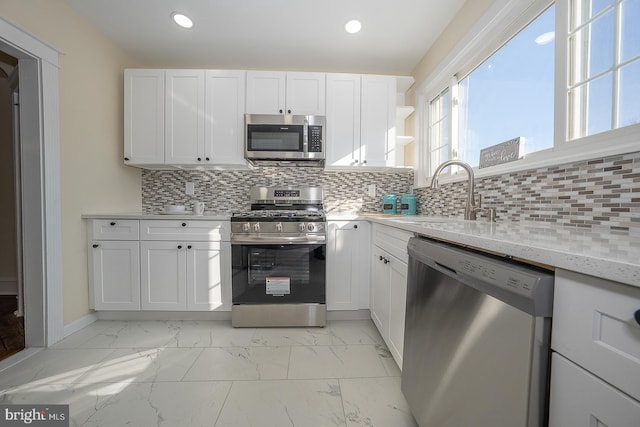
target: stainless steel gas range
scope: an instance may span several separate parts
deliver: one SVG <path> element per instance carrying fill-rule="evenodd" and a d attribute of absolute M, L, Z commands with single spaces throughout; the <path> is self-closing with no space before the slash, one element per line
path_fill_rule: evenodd
<path fill-rule="evenodd" d="M 234 213 L 231 219 L 232 272 L 232 326 L 239 327 L 308 326 L 325 326 L 326 320 L 326 219 L 323 209 L 323 189 L 318 187 L 301 188 L 281 187 L 256 187 L 251 189 L 251 211 Z"/>

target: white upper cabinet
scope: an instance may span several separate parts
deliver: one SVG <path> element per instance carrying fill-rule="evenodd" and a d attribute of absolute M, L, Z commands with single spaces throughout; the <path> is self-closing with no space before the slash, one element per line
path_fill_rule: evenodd
<path fill-rule="evenodd" d="M 201 70 L 167 70 L 165 76 L 166 91 L 165 98 L 165 164 L 195 165 L 204 163 L 205 121 L 205 72 Z"/>
<path fill-rule="evenodd" d="M 397 84 L 398 76 L 374 75 L 327 74 L 327 139 L 327 166 L 350 166 L 391 167 L 396 166 L 396 116 Z"/>
<path fill-rule="evenodd" d="M 326 112 L 325 100 L 326 84 L 326 73 L 296 72 L 288 72 L 286 78 L 286 108 L 287 114 L 306 115 L 317 115 L 324 116 Z"/>
<path fill-rule="evenodd" d="M 361 113 L 361 146 L 360 155 L 362 164 L 369 166 L 395 166 L 395 124 L 396 102 L 396 76 L 362 75 Z"/>
<path fill-rule="evenodd" d="M 245 165 L 244 148 L 245 71 L 189 70 L 156 70 L 130 69 L 125 71 L 125 163 L 138 166 L 169 166 Z"/>
<path fill-rule="evenodd" d="M 206 72 L 205 121 L 205 134 L 204 157 L 205 163 L 211 163 L 229 165 L 244 165 L 244 123 L 245 101 L 245 85 L 246 71 L 227 70 L 221 71 L 211 70 Z"/>
<path fill-rule="evenodd" d="M 283 114 L 306 115 L 325 115 L 325 73 L 295 72 L 260 71 L 247 71 L 246 112 L 250 114 Z"/>
<path fill-rule="evenodd" d="M 165 74 L 164 70 L 131 69 L 125 70 L 124 89 L 124 159 L 127 164 L 147 165 L 164 163 L 164 124 Z"/>
<path fill-rule="evenodd" d="M 331 73 L 326 76 L 326 114 L 327 118 L 326 135 L 327 153 L 326 164 L 337 166 L 357 166 L 360 161 L 360 119 L 361 97 L 361 75 L 353 74 L 335 74 Z"/>

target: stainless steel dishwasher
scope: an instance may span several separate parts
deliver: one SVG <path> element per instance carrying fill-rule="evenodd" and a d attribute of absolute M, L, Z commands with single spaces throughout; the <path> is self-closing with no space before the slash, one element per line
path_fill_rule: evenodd
<path fill-rule="evenodd" d="M 411 238 L 408 245 L 409 265 L 403 367 L 401 388 L 420 427 L 540 427 L 547 424 L 547 413 L 551 319 L 553 294 L 553 274 L 549 271 L 526 266 L 508 259 L 421 238 Z"/>

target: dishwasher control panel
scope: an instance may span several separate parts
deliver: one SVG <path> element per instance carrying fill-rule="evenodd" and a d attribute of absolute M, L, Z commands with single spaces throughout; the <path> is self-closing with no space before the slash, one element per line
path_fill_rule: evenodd
<path fill-rule="evenodd" d="M 458 273 L 462 272 L 468 275 L 484 281 L 490 282 L 492 285 L 507 288 L 526 295 L 532 295 L 539 280 L 537 277 L 510 269 L 506 269 L 503 265 L 497 265 L 485 260 L 479 261 L 469 257 L 462 257 L 458 262 Z"/>

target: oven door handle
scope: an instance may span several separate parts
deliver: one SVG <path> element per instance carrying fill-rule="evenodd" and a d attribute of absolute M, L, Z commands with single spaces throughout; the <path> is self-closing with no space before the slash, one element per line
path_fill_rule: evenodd
<path fill-rule="evenodd" d="M 313 234 L 290 236 L 284 236 L 280 235 L 276 236 L 270 236 L 250 235 L 252 236 L 236 235 L 231 234 L 231 244 L 307 244 L 326 244 L 326 236 Z"/>

